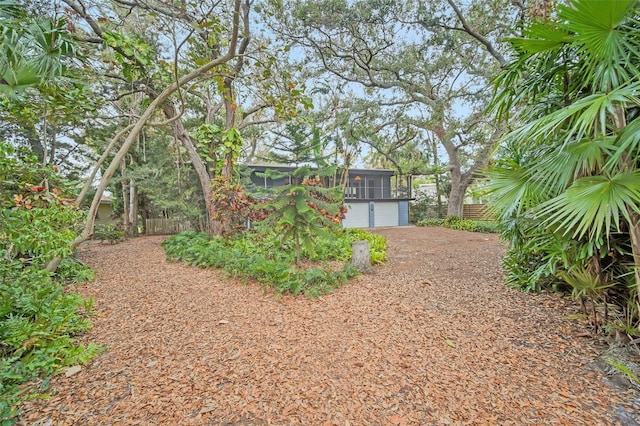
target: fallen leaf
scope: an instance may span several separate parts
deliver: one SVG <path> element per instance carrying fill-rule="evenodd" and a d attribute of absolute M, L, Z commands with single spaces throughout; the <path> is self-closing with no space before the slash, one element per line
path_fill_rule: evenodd
<path fill-rule="evenodd" d="M 65 371 L 65 375 L 66 377 L 70 377 L 76 374 L 82 370 L 82 368 L 80 365 L 77 365 L 70 367 Z"/>
<path fill-rule="evenodd" d="M 449 339 L 445 339 L 445 343 L 449 346 L 455 348 L 457 347 L 456 343 Z"/>
<path fill-rule="evenodd" d="M 387 419 L 394 425 L 399 425 L 406 422 L 406 420 L 401 416 L 397 414 L 391 416 Z"/>
<path fill-rule="evenodd" d="M 213 411 L 219 408 L 220 406 L 215 401 L 211 400 L 206 400 L 205 402 L 205 406 L 201 409 L 199 413 L 202 414 L 208 413 Z"/>

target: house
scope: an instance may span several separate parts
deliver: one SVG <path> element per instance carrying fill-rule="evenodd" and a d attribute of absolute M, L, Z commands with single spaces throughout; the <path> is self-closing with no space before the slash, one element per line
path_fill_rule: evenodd
<path fill-rule="evenodd" d="M 344 191 L 345 203 L 348 210 L 342 224 L 345 228 L 357 228 L 403 226 L 409 225 L 409 203 L 412 199 L 411 194 L 411 177 L 398 177 L 393 170 L 379 169 L 349 169 Z M 284 173 L 293 172 L 297 168 L 293 166 L 271 165 L 246 165 L 251 170 L 250 177 L 253 186 L 265 188 L 272 188 L 290 184 L 288 177 L 272 178 L 264 175 L 265 170 L 273 170 Z"/>
<path fill-rule="evenodd" d="M 112 206 L 112 198 L 104 195 L 101 199 L 95 219 L 95 224 L 108 225 L 116 225 L 120 223 L 121 219 L 118 214 L 115 213 Z"/>

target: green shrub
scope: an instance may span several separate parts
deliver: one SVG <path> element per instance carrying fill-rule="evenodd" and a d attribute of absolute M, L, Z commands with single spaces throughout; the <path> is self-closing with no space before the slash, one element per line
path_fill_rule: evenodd
<path fill-rule="evenodd" d="M 454 216 L 450 216 L 445 219 L 434 219 L 428 218 L 421 220 L 416 224 L 419 226 L 429 227 L 442 226 L 451 229 L 473 232 L 490 233 L 498 233 L 497 223 L 489 221 L 475 221 Z"/>
<path fill-rule="evenodd" d="M 417 223 L 418 226 L 425 227 L 431 227 L 444 226 L 445 220 L 446 219 L 430 218 L 424 218 L 426 219 L 419 220 Z"/>
<path fill-rule="evenodd" d="M 344 261 L 344 267 L 336 272 L 330 269 L 314 268 L 303 269 L 296 266 L 295 246 L 282 245 L 277 234 L 263 229 L 243 233 L 230 238 L 212 237 L 207 234 L 189 231 L 168 238 L 162 245 L 169 260 L 180 260 L 193 266 L 220 268 L 231 276 L 243 279 L 254 279 L 262 284 L 273 288 L 280 293 L 303 294 L 313 297 L 330 292 L 358 273 L 349 263 L 351 256 L 351 243 L 356 240 L 366 239 L 370 242 L 372 259 L 372 263 L 382 263 L 386 258 L 386 239 L 378 235 L 374 235 L 362 230 L 338 230 L 316 238 L 313 253 L 301 252 L 309 259 L 316 262 L 333 261 Z"/>
<path fill-rule="evenodd" d="M 474 225 L 472 230 L 473 232 L 488 233 L 499 233 L 498 226 L 496 222 L 490 221 L 473 221 Z"/>
<path fill-rule="evenodd" d="M 79 283 L 95 279 L 95 274 L 93 270 L 76 259 L 70 257 L 63 259 L 55 272 L 56 280 L 57 280 L 65 284 L 75 283 Z"/>
<path fill-rule="evenodd" d="M 112 244 L 124 241 L 125 239 L 125 232 L 121 228 L 114 225 L 97 224 L 94 228 L 94 231 L 92 239 L 100 241 L 107 241 Z"/>
<path fill-rule="evenodd" d="M 90 322 L 86 319 L 91 303 L 77 294 L 64 291 L 64 283 L 81 281 L 92 277 L 92 273 L 85 267 L 69 258 L 72 253 L 71 243 L 76 237 L 75 229 L 84 216 L 82 212 L 67 205 L 68 199 L 63 198 L 65 182 L 49 167 L 44 167 L 31 157 L 22 157 L 10 147 L 0 143 L 0 244 L 0 424 L 11 424 L 17 421 L 19 402 L 46 390 L 47 378 L 68 366 L 86 362 L 101 349 L 92 343 L 86 346 L 76 344 L 75 336 L 89 328 Z M 47 262 L 58 256 L 64 258 L 56 274 L 50 274 L 44 269 Z M 44 379 L 37 388 L 35 383 L 36 379 Z"/>
<path fill-rule="evenodd" d="M 387 259 L 387 241 L 385 237 L 381 235 L 371 233 L 367 231 L 359 229 L 347 229 L 346 232 L 348 236 L 349 247 L 348 250 L 348 259 L 350 259 L 352 254 L 351 249 L 351 243 L 357 240 L 365 240 L 369 242 L 370 246 L 371 261 L 373 265 L 384 263 Z"/>

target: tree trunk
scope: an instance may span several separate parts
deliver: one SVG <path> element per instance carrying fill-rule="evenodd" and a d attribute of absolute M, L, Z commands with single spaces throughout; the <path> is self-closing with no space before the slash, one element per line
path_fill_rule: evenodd
<path fill-rule="evenodd" d="M 130 231 L 132 236 L 138 236 L 138 189 L 135 185 L 135 182 L 132 178 L 129 182 L 129 215 Z"/>
<path fill-rule="evenodd" d="M 223 93 L 225 101 L 225 130 L 230 130 L 235 127 L 236 109 L 237 107 L 235 103 L 235 94 L 233 88 L 233 80 L 230 76 L 224 79 L 224 91 Z M 224 158 L 222 173 L 222 176 L 228 179 L 231 179 L 233 175 L 234 161 L 234 153 L 230 148 Z"/>
<path fill-rule="evenodd" d="M 52 164 L 51 165 L 55 164 L 56 145 L 57 133 L 57 126 L 54 124 L 52 127 L 51 141 L 50 148 L 48 164 Z"/>
<path fill-rule="evenodd" d="M 631 218 L 630 229 L 630 233 L 632 249 L 632 253 L 634 261 L 634 271 L 636 286 L 636 304 L 640 313 L 640 215 L 634 212 L 630 212 Z"/>
<path fill-rule="evenodd" d="M 454 216 L 462 218 L 463 216 L 463 206 L 465 193 L 468 186 L 468 182 L 458 170 L 452 168 L 451 173 L 451 187 L 448 199 L 447 216 Z"/>
<path fill-rule="evenodd" d="M 213 233 L 214 224 L 212 222 L 211 217 L 214 207 L 212 202 L 211 177 L 208 172 L 205 163 L 199 155 L 192 139 L 184 127 L 183 123 L 179 119 L 172 121 L 171 125 L 174 135 L 180 142 L 187 151 L 190 160 L 198 177 L 202 190 L 206 213 L 206 231 L 214 235 L 219 235 Z M 173 119 L 177 117 L 177 113 L 173 104 L 167 102 L 162 105 L 163 111 L 167 119 Z"/>
<path fill-rule="evenodd" d="M 465 193 L 467 188 L 473 182 L 475 173 L 485 167 L 488 163 L 491 155 L 503 132 L 502 127 L 495 128 L 489 139 L 475 159 L 471 167 L 463 173 L 459 151 L 459 147 L 447 136 L 443 127 L 439 127 L 434 131 L 439 138 L 447 153 L 449 158 L 449 170 L 451 177 L 451 188 L 448 201 L 447 216 L 463 217 L 463 206 Z"/>
<path fill-rule="evenodd" d="M 139 201 L 141 216 L 140 214 L 142 221 L 141 220 L 142 235 L 146 234 L 147 230 L 146 225 L 146 220 L 149 219 L 149 214 L 146 197 L 145 197 L 143 192 L 142 196 L 139 196 Z"/>
<path fill-rule="evenodd" d="M 70 244 L 72 249 L 93 236 L 96 214 L 100 204 L 100 200 L 113 175 L 126 155 L 133 143 L 138 140 L 140 133 L 157 109 L 163 105 L 169 97 L 183 86 L 206 73 L 217 66 L 226 63 L 236 56 L 236 50 L 239 34 L 239 27 L 241 0 L 235 0 L 234 5 L 233 26 L 227 53 L 190 72 L 164 89 L 149 105 L 137 121 L 128 136 L 104 173 L 95 193 L 89 210 L 86 224 L 81 234 Z M 54 272 L 61 261 L 61 257 L 57 257 L 46 266 L 47 272 Z"/>
<path fill-rule="evenodd" d="M 121 183 L 122 192 L 123 214 L 123 225 L 124 231 L 126 236 L 131 236 L 130 220 L 129 209 L 129 188 L 128 183 L 125 177 L 126 160 L 123 160 L 121 167 L 121 176 L 122 174 Z"/>

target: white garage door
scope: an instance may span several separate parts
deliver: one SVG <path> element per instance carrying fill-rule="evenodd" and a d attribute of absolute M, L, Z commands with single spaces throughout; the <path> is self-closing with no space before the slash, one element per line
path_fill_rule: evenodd
<path fill-rule="evenodd" d="M 346 216 L 342 223 L 344 228 L 364 228 L 369 227 L 369 202 L 361 203 L 345 203 L 348 209 Z"/>
<path fill-rule="evenodd" d="M 399 222 L 398 206 L 398 202 L 380 202 L 376 201 L 374 207 L 374 223 L 375 227 L 394 226 L 398 226 Z"/>

